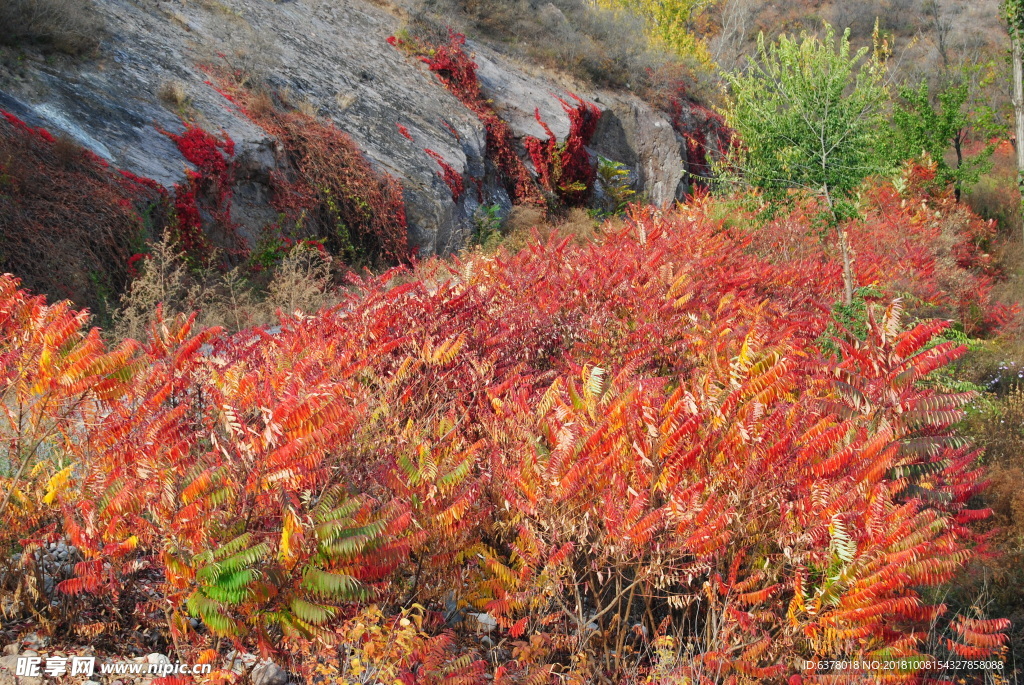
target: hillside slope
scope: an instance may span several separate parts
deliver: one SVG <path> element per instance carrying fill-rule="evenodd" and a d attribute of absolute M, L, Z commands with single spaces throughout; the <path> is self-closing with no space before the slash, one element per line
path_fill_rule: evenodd
<path fill-rule="evenodd" d="M 277 3 L 260 0 L 206 0 L 196 3 L 96 0 L 107 31 L 94 55 L 79 61 L 33 53 L 9 51 L 0 70 L 0 106 L 30 124 L 70 138 L 119 168 L 154 179 L 166 188 L 184 182 L 189 165 L 166 132 L 181 133 L 183 116 L 210 132 L 221 132 L 235 142 L 234 217 L 250 245 L 277 215 L 268 204 L 270 175 L 279 167 L 282 150 L 267 133 L 239 111 L 211 86 L 211 73 L 229 73 L 266 84 L 291 106 L 333 123 L 352 138 L 377 169 L 398 178 L 403 189 L 411 247 L 422 254 L 447 253 L 463 247 L 473 228 L 473 213 L 482 204 L 510 207 L 508 196 L 487 160 L 485 126 L 418 61 L 387 44 L 387 38 L 401 27 L 401 19 L 363 0 L 325 3 L 317 0 Z M 590 145 L 592 151 L 628 165 L 636 186 L 658 205 L 667 203 L 685 194 L 686 143 L 667 117 L 630 94 L 607 91 L 580 91 L 579 85 L 549 74 L 533 73 L 481 45 L 469 45 L 479 67 L 482 91 L 509 122 L 516 137 L 546 135 L 534 117 L 534 108 L 560 139 L 569 133 L 569 118 L 557 99 L 573 92 L 596 104 L 603 114 Z M 443 168 L 426 150 L 434 151 L 473 189 L 455 200 L 444 183 Z"/>

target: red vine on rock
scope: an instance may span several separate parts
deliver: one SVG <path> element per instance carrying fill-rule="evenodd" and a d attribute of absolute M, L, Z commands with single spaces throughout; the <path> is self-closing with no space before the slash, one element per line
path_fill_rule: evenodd
<path fill-rule="evenodd" d="M 499 171 L 512 201 L 517 204 L 525 203 L 544 204 L 543 199 L 527 168 L 516 152 L 514 138 L 511 128 L 498 114 L 491 103 L 483 97 L 476 71 L 478 65 L 464 50 L 466 39 L 463 34 L 450 31 L 448 43 L 434 47 L 428 54 L 419 55 L 422 60 L 449 91 L 474 113 L 485 127 L 487 143 L 487 154 Z M 401 49 L 413 46 L 393 36 L 388 39 L 389 44 Z"/>
<path fill-rule="evenodd" d="M 687 166 L 692 183 L 700 188 L 707 188 L 708 182 L 713 176 L 712 163 L 714 159 L 725 159 L 733 141 L 733 134 L 721 115 L 701 105 L 691 102 L 689 107 L 690 115 L 697 121 L 688 129 L 684 122 L 682 102 L 677 100 L 674 106 L 673 121 L 674 127 L 685 137 L 687 144 Z"/>
<path fill-rule="evenodd" d="M 232 255 L 242 255 L 244 251 L 236 232 L 236 226 L 231 217 L 234 177 L 234 165 L 232 160 L 235 149 L 234 141 L 223 131 L 221 139 L 196 125 L 184 121 L 185 131 L 181 135 L 159 130 L 175 143 L 181 153 L 197 169 L 187 171 L 185 184 L 176 184 L 174 204 L 176 220 L 175 237 L 186 252 L 204 262 L 209 260 L 213 246 L 204 227 L 203 212 L 208 212 L 214 224 L 220 227 L 233 243 Z"/>
<path fill-rule="evenodd" d="M 445 158 L 435 151 L 430 149 L 423 150 L 436 161 L 441 168 L 443 173 L 442 177 L 444 181 L 450 188 L 453 200 L 457 203 L 460 199 L 464 192 L 464 183 L 462 175 L 444 159 Z"/>
<path fill-rule="evenodd" d="M 353 260 L 400 264 L 409 258 L 407 217 L 401 184 L 393 177 L 377 171 L 350 137 L 332 124 L 296 111 L 284 111 L 278 108 L 255 108 L 251 106 L 254 92 L 222 79 L 215 88 L 246 116 L 281 144 L 285 157 L 282 169 L 271 174 L 272 206 L 294 226 L 310 236 L 323 239 L 332 252 Z M 402 125 L 397 124 L 399 132 L 411 139 Z"/>
<path fill-rule="evenodd" d="M 461 137 L 459 133 L 450 122 L 446 120 L 442 120 L 442 124 L 448 131 L 457 141 L 461 142 Z"/>
<path fill-rule="evenodd" d="M 683 137 L 686 144 L 688 177 L 695 190 L 706 189 L 713 174 L 712 166 L 714 161 L 726 158 L 734 142 L 734 135 L 722 116 L 697 102 L 687 92 L 688 88 L 682 77 L 669 78 L 660 97 L 656 98 L 660 103 L 661 108 L 669 115 L 675 131 Z"/>
<path fill-rule="evenodd" d="M 540 115 L 539 108 L 535 109 L 535 118 L 547 134 L 547 140 L 543 141 L 533 136 L 526 136 L 524 144 L 533 162 L 543 186 L 556 195 L 568 206 L 583 206 L 589 198 L 596 176 L 596 169 L 586 148 L 593 138 L 601 112 L 594 104 L 586 101 L 575 94 L 569 94 L 577 103 L 574 107 L 561 98 L 556 98 L 569 117 L 570 131 L 565 141 L 559 145 L 556 137 Z"/>
<path fill-rule="evenodd" d="M 120 292 L 131 278 L 129 260 L 140 237 L 145 235 L 148 226 L 140 210 L 145 207 L 165 207 L 166 191 L 154 181 L 111 168 L 105 159 L 65 138 L 57 138 L 44 128 L 33 127 L 12 113 L 0 109 L 0 235 L 4 244 L 0 254 L 0 271 L 17 273 L 27 285 L 56 299 L 68 299 L 101 313 L 110 297 Z M 160 211 L 151 214 L 149 225 L 158 231 L 164 222 Z"/>

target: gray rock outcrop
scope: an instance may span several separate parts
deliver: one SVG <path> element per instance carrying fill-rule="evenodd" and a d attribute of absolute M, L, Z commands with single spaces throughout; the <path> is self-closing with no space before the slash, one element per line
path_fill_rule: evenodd
<path fill-rule="evenodd" d="M 200 64 L 214 64 L 242 72 L 258 73 L 292 101 L 330 121 L 351 136 L 375 166 L 400 180 L 406 205 L 411 243 L 422 254 L 449 253 L 463 246 L 473 230 L 474 214 L 481 204 L 509 206 L 509 199 L 487 162 L 485 129 L 475 116 L 444 88 L 425 66 L 385 42 L 401 26 L 401 19 L 364 0 L 295 0 L 287 3 L 258 0 L 95 0 L 108 29 L 97 56 L 81 61 L 29 60 L 0 67 L 0 106 L 33 124 L 66 135 L 117 166 L 170 187 L 183 180 L 188 165 L 170 139 L 159 131 L 181 132 L 180 113 L 165 93 L 178 90 L 180 102 L 204 129 L 226 132 L 235 142 L 238 171 L 233 212 L 249 242 L 258 238 L 260 228 L 277 218 L 269 204 L 268 175 L 279 162 L 273 141 L 213 88 Z M 545 135 L 533 116 L 535 106 L 559 138 L 568 134 L 568 118 L 556 98 L 572 90 L 601 107 L 602 117 L 591 150 L 630 167 L 639 189 L 655 204 L 665 205 L 684 196 L 685 147 L 665 116 L 631 94 L 581 90 L 555 76 L 531 73 L 500 54 L 477 44 L 468 46 L 476 56 L 482 88 L 517 136 Z M 433 149 L 466 179 L 466 192 L 455 202 L 438 165 L 424 150 Z M 399 124 L 409 131 L 412 141 L 399 132 Z"/>

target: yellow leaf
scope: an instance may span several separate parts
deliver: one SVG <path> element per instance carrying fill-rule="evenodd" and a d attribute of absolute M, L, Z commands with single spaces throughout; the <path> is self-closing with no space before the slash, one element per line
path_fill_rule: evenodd
<path fill-rule="evenodd" d="M 57 494 L 64 489 L 70 477 L 71 473 L 73 467 L 69 465 L 52 476 L 49 480 L 46 487 L 47 491 L 43 499 L 44 504 L 48 505 L 52 504 Z"/>
<path fill-rule="evenodd" d="M 290 508 L 285 510 L 283 517 L 283 521 L 280 544 L 278 554 L 279 559 L 288 569 L 292 568 L 296 560 L 298 549 L 301 544 L 302 535 L 301 524 L 294 512 Z"/>

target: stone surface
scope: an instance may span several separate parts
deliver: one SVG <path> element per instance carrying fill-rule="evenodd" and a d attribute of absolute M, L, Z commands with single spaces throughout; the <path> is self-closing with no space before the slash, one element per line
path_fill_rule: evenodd
<path fill-rule="evenodd" d="M 285 685 L 289 680 L 289 675 L 285 670 L 270 660 L 264 660 L 257 664 L 253 669 L 251 675 L 251 680 L 254 685 Z"/>
<path fill-rule="evenodd" d="M 244 673 L 257 662 L 257 656 L 250 653 L 241 653 L 236 650 L 232 650 L 225 656 L 225 662 L 228 669 L 238 674 Z"/>
<path fill-rule="evenodd" d="M 267 179 L 276 162 L 274 142 L 212 88 L 199 64 L 213 63 L 262 75 L 272 86 L 348 132 L 377 168 L 395 176 L 403 186 L 412 245 L 422 254 L 447 253 L 461 248 L 472 233 L 475 213 L 480 204 L 508 206 L 508 197 L 487 168 L 484 127 L 422 64 L 385 43 L 403 20 L 365 0 L 296 0 L 291 2 L 148 0 L 94 0 L 109 29 L 97 56 L 83 61 L 59 60 L 53 63 L 34 57 L 0 66 L 0 108 L 73 139 L 118 166 L 171 187 L 182 180 L 188 164 L 162 130 L 181 132 L 180 115 L 158 95 L 167 84 L 180 84 L 195 119 L 208 130 L 224 130 L 236 143 L 239 177 L 233 214 L 242 224 L 242 235 L 253 242 L 261 228 L 276 218 L 268 203 Z M 650 200 L 662 205 L 682 196 L 685 152 L 665 116 L 629 94 L 580 90 L 562 78 L 530 71 L 482 45 L 468 46 L 476 54 L 483 91 L 508 120 L 516 136 L 545 135 L 533 116 L 535 106 L 559 138 L 568 134 L 568 119 L 556 97 L 575 91 L 598 104 L 604 114 L 592 150 L 627 165 Z M 467 192 L 455 203 L 428 148 L 437 152 L 467 179 Z M 545 22 L 565 21 L 553 5 L 541 8 Z M 59 562 L 68 557 L 66 546 L 51 549 Z M 398 124 L 410 131 L 412 142 L 398 132 Z"/>
<path fill-rule="evenodd" d="M 496 619 L 488 613 L 475 613 L 469 615 L 475 620 L 477 632 L 490 632 L 497 628 L 498 624 Z"/>

